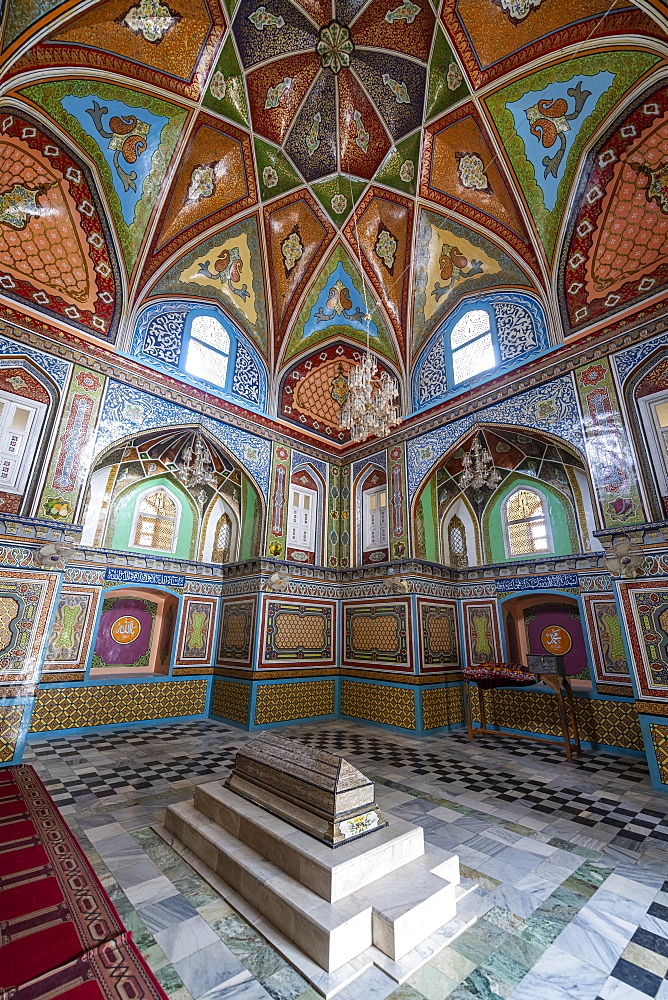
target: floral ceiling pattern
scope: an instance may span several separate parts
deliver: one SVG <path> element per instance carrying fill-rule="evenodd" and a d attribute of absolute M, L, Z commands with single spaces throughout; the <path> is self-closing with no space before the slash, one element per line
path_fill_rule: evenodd
<path fill-rule="evenodd" d="M 668 159 L 666 25 L 629 0 L 612 9 L 602 0 L 466 0 L 105 0 L 63 4 L 53 0 L 6 3 L 1 27 L 5 111 L 0 111 L 0 299 L 13 316 L 38 316 L 41 330 L 92 337 L 131 350 L 135 318 L 153 303 L 213 302 L 247 335 L 265 360 L 275 414 L 339 445 L 345 437 L 336 420 L 341 379 L 368 335 L 374 352 L 402 381 L 406 401 L 412 372 L 423 371 L 428 345 L 461 304 L 487 295 L 532 296 L 547 317 L 550 343 L 626 322 L 662 301 L 668 289 Z"/>

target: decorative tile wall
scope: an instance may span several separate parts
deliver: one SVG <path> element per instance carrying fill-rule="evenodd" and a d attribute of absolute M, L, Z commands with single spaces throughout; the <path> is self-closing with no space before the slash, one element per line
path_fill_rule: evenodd
<path fill-rule="evenodd" d="M 175 664 L 209 664 L 211 660 L 215 625 L 216 603 L 215 599 L 199 598 L 185 598 L 183 603 Z"/>
<path fill-rule="evenodd" d="M 334 665 L 336 661 L 336 643 L 335 639 L 336 603 L 293 600 L 288 598 L 279 601 L 265 597 L 263 605 L 261 635 L 263 640 L 262 665 L 269 666 L 281 664 L 306 662 L 321 665 Z"/>
<path fill-rule="evenodd" d="M 554 695 L 535 691 L 528 692 L 518 689 L 494 689 L 485 693 L 485 706 L 488 726 L 497 725 L 506 728 L 552 736 L 561 737 L 557 706 Z M 643 741 L 635 704 L 628 702 L 599 700 L 577 697 L 575 703 L 580 738 L 586 742 L 643 751 Z M 475 722 L 480 722 L 478 702 L 475 696 L 472 700 L 472 715 Z"/>
<path fill-rule="evenodd" d="M 430 688 L 423 690 L 421 695 L 422 703 L 422 727 L 426 730 L 449 725 L 461 724 L 465 721 L 463 689 L 462 685 L 437 688 Z"/>
<path fill-rule="evenodd" d="M 411 689 L 344 679 L 341 682 L 341 714 L 343 715 L 411 730 L 416 730 L 416 717 L 414 693 Z"/>
<path fill-rule="evenodd" d="M 597 689 L 601 691 L 600 684 L 613 682 L 617 685 L 625 685 L 629 696 L 633 694 L 632 685 L 623 637 L 623 625 L 614 598 L 595 595 L 584 595 L 582 599 L 584 605 L 587 628 L 594 667 Z"/>
<path fill-rule="evenodd" d="M 13 572 L 9 570 L 0 570 L 0 681 L 24 683 L 36 682 L 39 674 L 46 627 L 51 611 L 57 576 L 45 573 Z"/>
<path fill-rule="evenodd" d="M 491 661 L 497 661 L 501 659 L 501 648 L 495 602 L 487 601 L 464 601 L 462 606 L 464 625 L 464 639 L 466 658 L 466 663 L 471 665 Z"/>
<path fill-rule="evenodd" d="M 248 724 L 250 693 L 251 689 L 249 685 L 242 682 L 241 683 L 215 678 L 213 682 L 212 698 L 209 713 L 244 725 Z"/>
<path fill-rule="evenodd" d="M 651 723 L 649 726 L 650 733 L 652 738 L 659 776 L 662 783 L 668 786 L 668 726 Z"/>
<path fill-rule="evenodd" d="M 371 606 L 351 602 L 342 604 L 344 644 L 342 663 L 349 666 L 389 664 L 393 669 L 412 671 L 410 630 L 411 626 L 411 613 L 408 601 L 392 602 L 379 600 Z"/>
<path fill-rule="evenodd" d="M 297 719 L 331 715 L 335 713 L 335 680 L 312 680 L 286 683 L 261 684 L 257 686 L 254 720 L 255 725 L 265 725 L 276 722 L 284 722 Z"/>
<path fill-rule="evenodd" d="M 236 666 L 251 667 L 253 649 L 256 605 L 256 598 L 221 600 L 220 621 L 216 662 L 220 664 L 231 664 Z"/>
<path fill-rule="evenodd" d="M 668 699 L 668 579 L 636 580 L 632 582 L 618 584 L 631 652 L 632 662 L 640 698 Z"/>
<path fill-rule="evenodd" d="M 419 671 L 425 673 L 439 671 L 445 668 L 453 669 L 460 666 L 457 612 L 457 603 L 453 601 L 436 601 L 417 598 L 418 618 L 418 631 Z"/>
<path fill-rule="evenodd" d="M 25 713 L 27 709 L 25 705 L 0 705 L 0 764 L 7 764 L 13 761 L 16 753 L 17 745 L 20 736 Z"/>
<path fill-rule="evenodd" d="M 78 587 L 64 584 L 61 588 L 58 599 L 45 654 L 45 661 L 41 679 L 54 679 L 49 675 L 54 671 L 62 671 L 64 666 L 71 668 L 77 665 L 85 665 L 90 643 L 92 630 L 99 598 L 99 589 Z"/>
<path fill-rule="evenodd" d="M 200 715 L 204 712 L 209 680 L 194 680 L 113 684 L 76 688 L 47 688 L 38 690 L 29 732 L 44 732 L 105 725 L 117 725 L 126 723 Z"/>

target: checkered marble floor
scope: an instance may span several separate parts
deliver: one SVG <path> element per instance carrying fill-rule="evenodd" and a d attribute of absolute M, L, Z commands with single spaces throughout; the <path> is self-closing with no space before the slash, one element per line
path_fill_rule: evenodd
<path fill-rule="evenodd" d="M 338 996 L 343 1000 L 640 1000 L 649 997 L 668 1000 L 668 797 L 653 791 L 645 763 L 633 757 L 589 752 L 570 764 L 558 748 L 538 741 L 514 742 L 499 737 L 479 738 L 471 745 L 462 732 L 416 739 L 348 722 L 287 726 L 281 733 L 346 756 L 376 781 L 387 812 L 423 826 L 426 841 L 459 853 L 463 875 L 479 884 L 465 904 L 478 922 L 398 989 L 379 969 L 371 970 Z M 140 947 L 173 1000 L 316 1000 L 317 995 L 296 972 L 149 829 L 169 803 L 191 798 L 196 784 L 227 775 L 237 749 L 253 736 L 214 721 L 113 730 L 73 737 L 31 740 L 24 761 L 33 764 L 82 843 Z"/>

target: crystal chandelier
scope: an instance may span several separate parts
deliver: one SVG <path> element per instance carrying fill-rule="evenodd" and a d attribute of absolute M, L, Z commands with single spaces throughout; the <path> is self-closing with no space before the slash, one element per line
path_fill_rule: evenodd
<path fill-rule="evenodd" d="M 218 483 L 218 475 L 215 470 L 211 454 L 199 432 L 195 437 L 193 442 L 189 442 L 182 452 L 181 461 L 175 463 L 174 476 L 187 488 L 200 484 L 216 487 Z"/>
<path fill-rule="evenodd" d="M 386 436 L 391 428 L 400 422 L 399 411 L 395 403 L 398 393 L 397 381 L 385 372 L 378 373 L 376 360 L 370 350 L 367 336 L 367 349 L 362 361 L 348 373 L 348 392 L 341 411 L 341 425 L 350 430 L 352 441 L 357 442 L 364 440 L 373 434 L 379 437 Z"/>
<path fill-rule="evenodd" d="M 494 467 L 491 455 L 487 448 L 481 446 L 476 436 L 469 453 L 465 453 L 462 460 L 463 470 L 459 480 L 459 486 L 463 491 L 470 485 L 475 489 L 479 489 L 484 486 L 490 489 L 494 489 L 500 481 L 500 476 Z"/>

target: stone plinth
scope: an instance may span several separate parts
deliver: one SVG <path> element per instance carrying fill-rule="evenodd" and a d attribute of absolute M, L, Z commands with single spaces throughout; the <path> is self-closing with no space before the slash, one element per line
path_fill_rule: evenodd
<path fill-rule="evenodd" d="M 356 768 L 341 757 L 270 733 L 262 733 L 237 753 L 234 769 L 227 782 L 230 789 L 331 846 L 336 846 L 384 827 L 386 823 L 375 801 L 374 784 Z"/>
<path fill-rule="evenodd" d="M 457 903 L 476 886 L 460 887 L 458 857 L 436 847 L 424 848 L 423 829 L 396 817 L 363 835 L 340 840 L 337 849 L 295 826 L 294 815 L 321 833 L 325 822 L 334 833 L 340 816 L 372 810 L 380 815 L 372 782 L 341 758 L 306 748 L 300 753 L 295 742 L 270 736 L 255 741 L 239 753 L 234 773 L 228 782 L 215 781 L 198 786 L 194 800 L 169 806 L 161 833 L 220 893 L 303 974 L 324 997 L 332 997 L 373 964 L 400 984 L 469 925 L 473 918 L 457 918 Z M 237 794 L 229 785 L 250 791 L 270 806 Z M 303 789 L 306 806 L 295 800 Z M 287 760 L 278 756 L 286 743 Z"/>

